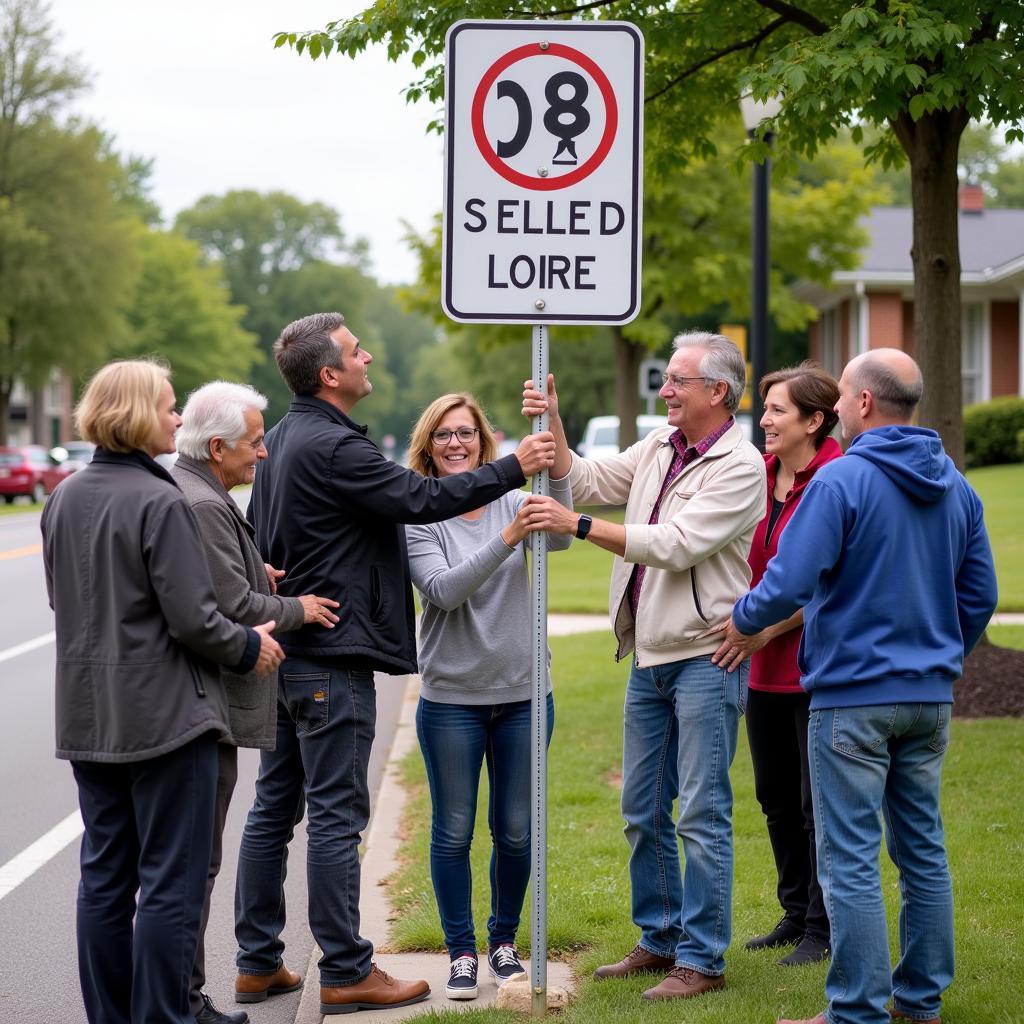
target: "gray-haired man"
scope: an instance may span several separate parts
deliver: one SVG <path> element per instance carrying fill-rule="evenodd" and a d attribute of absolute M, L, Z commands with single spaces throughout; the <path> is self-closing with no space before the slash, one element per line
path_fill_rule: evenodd
<path fill-rule="evenodd" d="M 522 412 L 529 417 L 548 409 L 557 446 L 552 478 L 569 476 L 574 504 L 626 505 L 624 524 L 579 515 L 548 499 L 531 499 L 533 527 L 559 533 L 571 532 L 615 554 L 610 591 L 610 614 L 618 642 L 617 658 L 635 652 L 625 697 L 622 808 L 629 843 L 632 916 L 641 933 L 638 944 L 621 962 L 598 968 L 597 978 L 617 978 L 644 972 L 665 972 L 664 981 L 643 993 L 646 1000 L 689 998 L 724 987 L 724 953 L 730 942 L 732 871 L 732 795 L 728 773 L 735 751 L 746 686 L 745 670 L 731 674 L 711 661 L 734 602 L 749 586 L 748 552 L 755 527 L 763 515 L 766 483 L 763 457 L 744 437 L 733 416 L 745 386 L 745 362 L 735 345 L 725 337 L 704 333 L 678 335 L 661 394 L 668 408 L 667 425 L 618 455 L 593 462 L 570 453 L 559 418 L 553 377 L 545 397 L 527 381 Z M 685 852 L 685 874 L 680 874 L 677 831 Z M 671 815 L 674 801 L 679 800 L 678 824 Z"/>
<path fill-rule="evenodd" d="M 228 493 L 234 486 L 252 483 L 257 462 L 268 457 L 263 442 L 263 410 L 268 402 L 260 393 L 245 385 L 217 381 L 202 386 L 190 396 L 182 413 L 182 425 L 176 438 L 179 457 L 171 473 L 185 495 L 199 524 L 221 614 L 241 624 L 254 624 L 274 619 L 278 632 L 293 630 L 310 621 L 329 627 L 338 619 L 331 609 L 339 606 L 336 601 L 311 595 L 284 597 L 276 594 L 276 579 L 285 574 L 264 563 L 254 542 L 254 532 Z M 276 741 L 277 672 L 261 676 L 254 671 L 242 677 L 222 669 L 222 675 L 229 702 L 230 739 L 218 744 L 218 773 L 213 842 L 197 950 L 190 988 L 190 1008 L 198 1024 L 245 1024 L 249 1016 L 245 1012 L 221 1013 L 203 991 L 205 980 L 204 934 L 209 916 L 212 891 L 222 860 L 222 834 L 228 808 L 237 779 L 237 746 L 273 749 Z"/>

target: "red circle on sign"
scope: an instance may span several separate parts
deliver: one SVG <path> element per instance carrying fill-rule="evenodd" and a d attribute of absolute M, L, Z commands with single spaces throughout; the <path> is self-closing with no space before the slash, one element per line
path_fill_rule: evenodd
<path fill-rule="evenodd" d="M 490 167 L 511 183 L 533 190 L 556 190 L 578 183 L 593 173 L 606 157 L 613 143 L 617 128 L 617 107 L 613 90 L 605 74 L 591 58 L 577 49 L 559 43 L 551 43 L 543 50 L 536 42 L 509 51 L 492 64 L 481 80 L 474 95 L 471 114 L 473 133 L 479 151 Z M 526 57 L 553 56 L 562 57 L 578 65 L 588 72 L 600 89 L 605 104 L 606 120 L 604 132 L 594 154 L 581 166 L 566 174 L 551 178 L 526 175 L 508 166 L 497 154 L 487 138 L 484 129 L 484 105 L 487 94 L 499 75 L 510 66 Z"/>

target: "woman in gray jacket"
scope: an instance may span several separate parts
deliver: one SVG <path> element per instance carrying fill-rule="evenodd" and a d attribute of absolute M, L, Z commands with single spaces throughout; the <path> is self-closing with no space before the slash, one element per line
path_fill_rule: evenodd
<path fill-rule="evenodd" d="M 93 377 L 75 413 L 80 435 L 98 446 L 91 464 L 54 490 L 41 519 L 47 587 L 56 622 L 56 709 L 57 757 L 71 760 L 84 824 L 77 916 L 79 970 L 86 1015 L 93 1024 L 180 1024 L 189 1018 L 188 989 L 204 892 L 213 823 L 217 739 L 228 732 L 227 702 L 215 662 L 240 672 L 273 670 L 284 656 L 271 635 L 273 621 L 252 628 L 234 624 L 219 613 L 198 529 L 187 501 L 153 456 L 173 452 L 179 419 L 167 370 L 151 360 L 110 363 Z"/>
<path fill-rule="evenodd" d="M 421 596 L 423 611 L 418 638 L 422 693 L 415 718 L 432 800 L 431 873 L 451 965 L 446 994 L 450 999 L 473 999 L 478 993 L 478 960 L 471 906 L 470 854 L 481 766 L 486 758 L 490 792 L 489 820 L 493 843 L 491 862 L 491 914 L 488 924 L 487 970 L 499 985 L 524 970 L 514 944 L 530 872 L 530 663 L 522 654 L 530 631 L 529 590 L 525 548 L 527 495 L 513 490 L 481 508 L 441 523 L 406 526 L 411 578 Z M 471 471 L 496 458 L 496 439 L 476 400 L 465 394 L 448 394 L 427 407 L 411 434 L 409 466 L 426 476 L 443 477 Z M 569 487 L 553 480 L 551 496 L 571 508 Z M 554 710 L 549 677 L 547 703 L 548 735 L 553 725 Z M 549 537 L 553 549 L 568 548 L 570 536 Z"/>

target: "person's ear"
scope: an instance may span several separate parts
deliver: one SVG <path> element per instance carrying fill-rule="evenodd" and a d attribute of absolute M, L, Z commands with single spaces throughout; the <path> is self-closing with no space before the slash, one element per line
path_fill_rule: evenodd
<path fill-rule="evenodd" d="M 223 462 L 223 457 L 226 446 L 222 438 L 216 436 L 210 439 L 209 446 L 210 456 L 212 461 L 219 463 Z"/>
<path fill-rule="evenodd" d="M 319 372 L 319 378 L 322 387 L 329 388 L 333 388 L 337 386 L 338 380 L 338 368 L 331 366 L 323 366 Z"/>
<path fill-rule="evenodd" d="M 809 419 L 806 430 L 807 435 L 815 435 L 821 427 L 824 421 L 824 415 L 820 410 L 816 410 Z"/>

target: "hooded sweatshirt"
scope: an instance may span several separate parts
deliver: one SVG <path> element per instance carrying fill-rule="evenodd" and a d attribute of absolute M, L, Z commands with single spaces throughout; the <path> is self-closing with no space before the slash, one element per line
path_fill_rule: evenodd
<path fill-rule="evenodd" d="M 812 694 L 811 709 L 910 702 L 951 703 L 954 681 L 961 675 L 963 659 L 979 640 L 997 603 L 995 572 L 980 500 L 943 450 L 939 436 L 932 430 L 901 425 L 873 428 L 856 437 L 844 457 L 823 465 L 809 483 L 760 584 L 736 603 L 732 619 L 742 633 L 753 634 L 804 607 L 804 628 L 798 655 L 802 687 Z"/>

